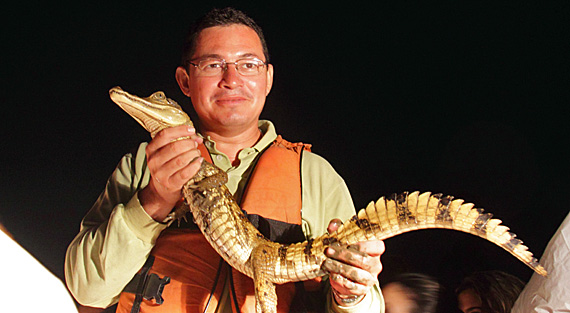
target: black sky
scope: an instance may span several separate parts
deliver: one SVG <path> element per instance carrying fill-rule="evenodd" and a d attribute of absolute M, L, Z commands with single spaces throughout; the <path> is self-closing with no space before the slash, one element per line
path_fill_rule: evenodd
<path fill-rule="evenodd" d="M 368 5 L 323 5 L 321 0 L 315 4 L 230 4 L 250 14 L 263 26 L 275 72 L 275 82 L 262 117 L 271 119 L 285 138 L 313 143 L 313 151 L 327 158 L 347 182 L 357 207 L 394 192 L 421 190 L 454 195 L 493 212 L 539 256 L 568 210 L 568 106 L 570 98 L 570 13 L 568 1 L 540 3 L 489 1 L 415 1 Z M 173 74 L 179 59 L 180 44 L 190 22 L 213 6 L 225 6 L 229 2 L 128 5 L 114 3 L 70 4 L 55 6 L 28 3 L 12 4 L 4 12 L 2 23 L 2 147 L 0 155 L 0 218 L 18 241 L 57 275 L 62 276 L 64 250 L 78 230 L 80 220 L 97 197 L 121 156 L 141 141 L 148 140 L 147 133 L 108 99 L 108 89 L 116 85 L 137 94 L 146 96 L 159 89 L 185 106 L 189 104 L 177 87 Z M 496 268 L 509 271 L 526 280 L 532 273 L 504 251 L 476 237 L 449 231 L 421 231 L 386 240 L 385 271 L 423 271 L 451 282 L 472 270 Z"/>

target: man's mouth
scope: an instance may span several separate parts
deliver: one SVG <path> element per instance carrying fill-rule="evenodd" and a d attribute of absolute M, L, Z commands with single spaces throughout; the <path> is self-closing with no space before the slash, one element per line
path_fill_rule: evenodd
<path fill-rule="evenodd" d="M 223 95 L 221 96 L 213 98 L 215 102 L 220 105 L 236 105 L 244 102 L 249 100 L 249 97 L 247 97 L 243 95 Z"/>

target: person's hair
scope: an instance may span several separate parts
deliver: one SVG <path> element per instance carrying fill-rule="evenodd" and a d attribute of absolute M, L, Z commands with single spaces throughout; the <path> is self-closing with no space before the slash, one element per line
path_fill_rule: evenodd
<path fill-rule="evenodd" d="M 406 290 L 411 299 L 415 303 L 415 307 L 412 313 L 431 313 L 435 312 L 438 302 L 440 288 L 440 284 L 433 278 L 427 275 L 418 273 L 405 273 L 396 276 L 388 282 L 386 285 L 390 283 L 398 283 Z"/>
<path fill-rule="evenodd" d="M 196 41 L 201 31 L 207 28 L 218 26 L 243 25 L 249 27 L 255 31 L 260 39 L 266 63 L 269 63 L 269 55 L 267 45 L 261 27 L 251 18 L 241 11 L 230 7 L 227 7 L 222 9 L 215 8 L 208 12 L 192 24 L 186 36 L 183 44 L 182 53 L 181 66 L 186 67 L 192 56 L 196 50 Z"/>
<path fill-rule="evenodd" d="M 480 297 L 482 304 L 482 308 L 485 312 L 510 313 L 513 306 L 516 300 L 524 287 L 524 283 L 517 277 L 501 271 L 493 270 L 491 271 L 483 271 L 475 272 L 464 278 L 455 291 L 457 297 L 463 291 L 471 289 Z"/>

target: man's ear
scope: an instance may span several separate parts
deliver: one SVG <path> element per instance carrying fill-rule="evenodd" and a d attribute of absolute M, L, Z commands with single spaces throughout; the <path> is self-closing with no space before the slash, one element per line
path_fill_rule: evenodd
<path fill-rule="evenodd" d="M 189 85 L 190 81 L 190 78 L 186 69 L 181 66 L 180 66 L 176 68 L 175 76 L 176 80 L 180 88 L 184 95 L 190 97 L 190 89 Z"/>
<path fill-rule="evenodd" d="M 267 67 L 267 74 L 266 72 L 267 78 L 266 92 L 266 96 L 268 95 L 272 87 L 273 83 L 273 77 L 274 71 L 273 66 L 272 64 L 268 64 Z"/>

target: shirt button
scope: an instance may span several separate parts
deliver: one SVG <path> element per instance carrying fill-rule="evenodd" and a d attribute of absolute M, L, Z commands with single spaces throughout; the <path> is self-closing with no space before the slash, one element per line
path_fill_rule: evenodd
<path fill-rule="evenodd" d="M 221 155 L 217 155 L 216 157 L 218 161 L 222 161 L 223 160 L 223 156 Z"/>

